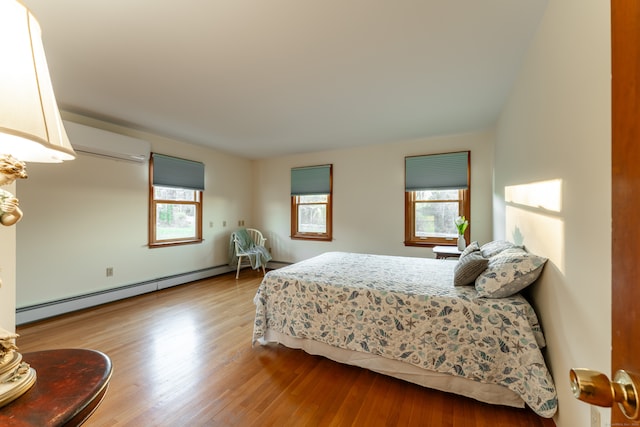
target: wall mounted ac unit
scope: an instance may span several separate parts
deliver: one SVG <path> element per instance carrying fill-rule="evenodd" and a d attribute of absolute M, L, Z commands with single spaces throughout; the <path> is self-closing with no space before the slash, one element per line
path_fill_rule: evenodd
<path fill-rule="evenodd" d="M 94 155 L 115 160 L 143 163 L 150 159 L 150 143 L 147 141 L 88 126 L 64 120 L 64 126 L 71 144 L 76 152 Z"/>

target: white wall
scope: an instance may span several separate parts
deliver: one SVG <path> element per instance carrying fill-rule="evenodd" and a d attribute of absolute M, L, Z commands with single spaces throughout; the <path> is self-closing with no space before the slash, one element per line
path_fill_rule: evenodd
<path fill-rule="evenodd" d="M 547 357 L 559 394 L 559 411 L 556 418 L 557 427 L 590 426 L 590 407 L 573 398 L 568 383 L 568 370 L 573 367 L 587 367 L 610 373 L 611 260 L 611 172 L 610 9 L 609 2 L 594 0 L 566 0 L 550 2 L 497 128 L 495 168 L 495 213 L 494 232 L 496 238 L 521 239 L 528 249 L 549 259 L 539 283 L 534 286 L 535 305 L 541 318 L 548 344 Z M 604 423 L 609 417 L 609 412 L 600 409 Z"/>
<path fill-rule="evenodd" d="M 28 164 L 29 179 L 17 183 L 18 196 L 25 215 L 17 227 L 17 304 L 18 308 L 226 264 L 229 235 L 240 218 L 251 224 L 252 161 L 194 145 L 110 125 L 71 114 L 64 114 L 66 119 L 148 140 L 155 152 L 205 162 L 205 188 L 203 206 L 203 244 L 148 249 L 148 164 L 140 165 L 79 154 L 75 160 L 61 164 Z M 114 267 L 114 277 L 106 277 L 106 267 Z"/>
<path fill-rule="evenodd" d="M 349 149 L 303 154 L 255 161 L 255 182 L 257 188 L 255 210 L 255 218 L 268 239 L 267 246 L 271 247 L 274 260 L 285 262 L 296 262 L 327 251 L 345 251 L 420 257 L 433 255 L 430 249 L 404 246 L 404 157 L 408 156 L 467 150 L 471 150 L 471 239 L 486 242 L 492 238 L 491 219 L 492 167 L 494 132 L 490 131 L 472 133 Z M 333 163 L 333 242 L 315 242 L 290 239 L 290 171 L 292 167 L 308 166 Z"/>

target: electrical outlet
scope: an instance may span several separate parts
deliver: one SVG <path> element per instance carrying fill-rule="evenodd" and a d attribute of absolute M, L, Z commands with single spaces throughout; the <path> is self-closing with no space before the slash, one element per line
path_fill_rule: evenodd
<path fill-rule="evenodd" d="M 222 226 L 225 227 L 227 226 L 227 221 L 226 220 L 222 222 Z"/>
<path fill-rule="evenodd" d="M 106 270 L 106 276 L 108 277 L 112 277 L 113 275 L 113 267 L 107 267 Z"/>
<path fill-rule="evenodd" d="M 595 406 L 591 405 L 591 411 L 590 416 L 591 420 L 590 427 L 601 427 L 601 419 L 600 412 Z"/>
<path fill-rule="evenodd" d="M 214 223 L 212 222 L 214 221 L 210 221 L 209 223 L 209 227 L 212 228 L 213 228 Z"/>

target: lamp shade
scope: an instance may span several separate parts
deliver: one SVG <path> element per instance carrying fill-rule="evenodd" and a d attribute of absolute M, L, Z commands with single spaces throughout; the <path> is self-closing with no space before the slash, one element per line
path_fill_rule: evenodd
<path fill-rule="evenodd" d="M 0 155 L 10 154 L 22 161 L 53 163 L 75 159 L 75 154 L 66 134 L 56 102 L 43 48 L 40 26 L 30 11 L 23 4 L 16 0 L 0 0 L 0 57 L 2 62 L 0 66 Z"/>

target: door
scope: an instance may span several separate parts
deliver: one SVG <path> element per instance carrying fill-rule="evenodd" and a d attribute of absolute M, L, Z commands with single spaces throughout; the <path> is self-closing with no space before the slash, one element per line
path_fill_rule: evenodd
<path fill-rule="evenodd" d="M 640 2 L 636 0 L 611 0 L 612 38 L 612 356 L 612 374 L 620 369 L 640 374 L 640 187 L 640 71 Z M 630 422 L 619 409 L 617 404 L 613 407 L 611 425 L 640 425 L 640 421 Z"/>

